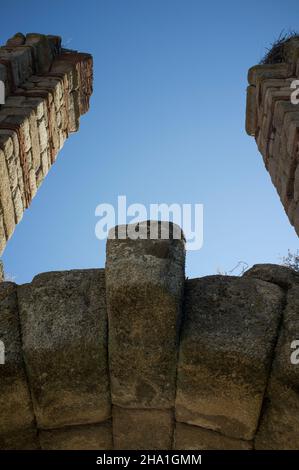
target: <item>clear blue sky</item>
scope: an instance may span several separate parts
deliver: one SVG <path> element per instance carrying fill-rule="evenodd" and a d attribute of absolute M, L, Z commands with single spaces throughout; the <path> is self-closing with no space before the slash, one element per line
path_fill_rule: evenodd
<path fill-rule="evenodd" d="M 298 239 L 287 218 L 252 138 L 247 136 L 244 129 L 246 77 L 248 68 L 260 60 L 269 44 L 284 30 L 299 29 L 299 1 L 263 1 L 137 0 L 42 0 L 16 0 L 1 4 L 1 44 L 17 31 L 46 33 L 61 35 L 65 46 L 92 53 L 94 60 L 94 92 L 89 113 L 81 119 L 80 133 L 71 135 L 6 249 L 3 259 L 7 273 L 14 276 L 16 283 L 28 282 L 39 272 L 77 268 L 103 267 L 105 260 L 105 243 L 96 239 L 94 231 L 97 220 L 94 214 L 96 206 L 102 202 L 115 203 L 118 195 L 126 195 L 129 203 L 203 203 L 205 208 L 204 247 L 187 255 L 187 276 L 192 277 L 230 270 L 242 259 L 250 265 L 260 262 L 280 262 L 279 257 L 298 247 Z"/>

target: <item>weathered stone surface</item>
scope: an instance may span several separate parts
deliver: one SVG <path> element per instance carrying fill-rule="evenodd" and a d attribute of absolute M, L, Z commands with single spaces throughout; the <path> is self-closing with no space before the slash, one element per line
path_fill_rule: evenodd
<path fill-rule="evenodd" d="M 219 433 L 198 427 L 178 422 L 175 429 L 175 444 L 174 448 L 177 450 L 252 450 L 252 442 L 243 440 L 231 438 L 223 435 Z"/>
<path fill-rule="evenodd" d="M 36 33 L 30 33 L 26 35 L 26 45 L 31 47 L 30 49 L 34 51 L 34 56 L 37 73 L 44 73 L 48 72 L 51 66 L 54 57 L 53 56 L 52 49 L 48 37 L 42 34 Z"/>
<path fill-rule="evenodd" d="M 34 418 L 21 349 L 21 341 L 18 312 L 16 284 L 8 282 L 0 282 L 0 333 L 1 347 L 4 347 L 4 355 L 5 363 L 0 365 L 0 382 L 1 386 L 0 401 L 0 448 L 10 447 L 9 441 L 12 446 L 18 443 L 13 439 L 16 434 L 21 435 L 29 433 L 34 429 Z"/>
<path fill-rule="evenodd" d="M 0 449 L 54 449 L 171 449 L 173 445 L 179 450 L 250 449 L 254 435 L 256 449 L 298 449 L 299 410 L 298 391 L 299 383 L 298 364 L 291 364 L 292 342 L 299 339 L 299 293 L 298 274 L 282 266 L 256 265 L 241 278 L 222 276 L 211 276 L 186 282 L 184 320 L 182 331 L 177 386 L 176 415 L 178 422 L 174 424 L 174 412 L 172 408 L 156 409 L 151 407 L 133 408 L 113 407 L 113 440 L 110 419 L 110 398 L 108 382 L 107 335 L 105 300 L 104 270 L 91 270 L 44 274 L 36 277 L 31 284 L 17 287 L 12 283 L 0 283 L 0 339 L 9 344 L 9 367 L 0 365 L 0 381 L 4 394 L 0 396 Z M 167 252 L 173 249 L 171 241 L 170 246 L 156 245 L 141 246 L 134 263 L 143 252 L 143 262 L 154 253 L 164 259 Z M 21 336 L 38 429 L 37 437 L 21 349 Z M 151 275 L 161 283 L 161 278 L 166 271 L 152 269 Z M 122 259 L 114 246 L 112 252 L 115 264 Z M 22 335 L 19 328 L 18 304 L 20 312 Z M 123 249 L 132 247 L 126 238 Z M 178 284 L 172 279 L 166 281 L 173 287 Z M 141 269 L 139 276 L 148 279 Z M 173 269 L 166 272 L 178 273 Z M 147 345 L 154 345 L 153 339 Z"/>
<path fill-rule="evenodd" d="M 113 405 L 113 438 L 115 450 L 156 450 L 160 449 L 165 450 L 171 449 L 172 445 L 174 426 L 173 412 L 170 410 L 164 410 L 124 409 Z"/>
<path fill-rule="evenodd" d="M 25 36 L 21 33 L 16 33 L 16 34 L 7 40 L 6 45 L 11 47 L 23 45 L 25 42 Z"/>
<path fill-rule="evenodd" d="M 0 47 L 0 59 L 5 63 L 1 64 L 5 67 L 6 71 L 4 83 L 5 83 L 5 96 L 15 91 L 15 88 L 25 80 L 32 74 L 32 68 L 33 66 L 31 53 L 30 49 L 22 46 L 16 45 L 12 47 L 4 46 Z"/>
<path fill-rule="evenodd" d="M 17 432 L 5 433 L 4 435 L 0 435 L 0 450 L 39 450 L 40 446 L 37 431 L 38 430 L 31 428 L 25 429 Z"/>
<path fill-rule="evenodd" d="M 260 280 L 236 278 L 228 276 L 209 276 L 204 278 L 187 281 L 185 289 L 184 323 L 182 329 L 178 370 L 176 409 L 176 417 L 178 421 L 196 425 L 220 432 L 231 437 L 251 440 L 256 430 L 275 343 L 283 302 L 283 291 L 277 286 Z"/>
<path fill-rule="evenodd" d="M 286 449 L 294 450 L 299 449 L 299 364 L 293 364 L 291 360 L 291 355 L 296 352 L 292 347 L 292 343 L 299 340 L 299 284 L 296 282 L 288 291 L 284 313 L 282 327 L 280 332 L 270 379 L 266 395 L 265 404 L 258 432 L 256 437 L 255 444 L 256 449 Z"/>
<path fill-rule="evenodd" d="M 266 80 L 267 78 L 271 79 L 275 78 L 279 79 L 286 78 L 291 76 L 291 72 L 289 64 L 285 63 L 281 63 L 279 64 L 259 64 L 254 66 L 249 69 L 248 74 L 248 83 L 251 85 L 256 85 L 258 80 L 261 78 Z"/>
<path fill-rule="evenodd" d="M 296 91 L 292 85 L 293 81 L 298 79 L 298 69 L 297 65 L 299 51 L 297 38 L 293 38 L 280 45 L 284 63 L 273 63 L 261 64 L 253 67 L 249 70 L 248 77 L 249 86 L 247 96 L 246 123 L 246 130 L 248 134 L 254 136 L 259 150 L 262 155 L 264 162 L 290 221 L 299 236 L 299 210 L 297 218 L 296 208 L 299 191 L 299 180 L 296 176 L 298 166 L 299 118 L 298 108 L 292 101 L 292 92 Z"/>
<path fill-rule="evenodd" d="M 40 428 L 53 428 L 70 425 L 100 422 L 110 418 L 110 397 L 108 379 L 107 338 L 107 320 L 106 315 L 104 270 L 75 270 L 67 272 L 46 273 L 36 277 L 31 284 L 20 286 L 18 292 L 24 354 L 37 422 Z"/>
<path fill-rule="evenodd" d="M 4 225 L 4 223 L 2 210 L 0 207 L 0 256 L 4 250 L 6 243 L 6 235 Z"/>
<path fill-rule="evenodd" d="M 69 132 L 75 132 L 78 130 L 79 126 L 79 120 L 80 112 L 79 108 L 78 101 L 79 96 L 77 91 L 75 89 L 69 96 L 67 114 L 68 112 L 68 128 Z"/>
<path fill-rule="evenodd" d="M 59 429 L 44 431 L 39 431 L 39 437 L 42 449 L 45 450 L 109 450 L 113 448 L 111 420 L 100 424 L 77 426 L 72 426 Z"/>
<path fill-rule="evenodd" d="M 0 256 L 4 249 L 7 241 L 11 237 L 16 225 L 22 218 L 24 210 L 29 206 L 39 187 L 58 154 L 69 134 L 78 130 L 80 116 L 88 111 L 90 96 L 92 92 L 92 59 L 90 55 L 68 50 L 61 50 L 61 39 L 56 36 L 47 36 L 35 33 L 31 33 L 26 36 L 18 33 L 8 41 L 6 46 L 0 48 L 0 79 L 5 85 L 6 101 L 0 108 L 0 212 L 3 217 L 0 221 Z M 45 166 L 45 153 L 49 160 Z M 5 238 L 3 235 L 2 224 L 5 232 Z"/>
<path fill-rule="evenodd" d="M 246 131 L 248 135 L 255 135 L 257 123 L 257 117 L 256 102 L 255 104 L 256 98 L 256 87 L 254 86 L 248 86 L 247 91 L 246 117 Z"/>
<path fill-rule="evenodd" d="M 7 168 L 6 159 L 4 152 L 0 149 L 0 205 L 3 215 L 3 222 L 6 235 L 6 239 L 10 238 L 14 230 L 15 226 L 15 216 L 14 207 L 11 194 L 9 177 Z"/>
<path fill-rule="evenodd" d="M 184 239 L 141 239 L 135 240 L 127 239 L 109 239 L 107 243 L 106 282 L 107 307 L 109 322 L 109 354 L 112 400 L 113 403 L 124 407 L 139 408 L 171 408 L 174 403 L 177 354 L 184 280 L 184 268 L 185 260 Z M 139 229 L 148 238 L 147 222 L 137 225 L 128 225 L 128 230 Z M 181 230 L 171 224 L 171 229 L 177 230 L 181 238 Z M 152 226 L 166 228 L 165 223 L 157 224 Z M 126 226 L 119 226 L 119 233 L 126 230 Z"/>
<path fill-rule="evenodd" d="M 299 284 L 299 273 L 292 269 L 285 266 L 281 266 L 273 264 L 257 264 L 244 273 L 243 277 L 250 278 L 248 277 L 255 278 L 265 281 L 278 285 L 284 289 L 288 289 L 290 287 L 294 284 Z"/>

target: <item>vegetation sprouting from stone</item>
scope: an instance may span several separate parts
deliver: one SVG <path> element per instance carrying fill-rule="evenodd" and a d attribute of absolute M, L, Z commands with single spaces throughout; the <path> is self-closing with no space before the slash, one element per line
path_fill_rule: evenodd
<path fill-rule="evenodd" d="M 286 62 L 286 53 L 285 46 L 290 40 L 295 39 L 299 39 L 299 32 L 292 31 L 287 33 L 281 33 L 278 39 L 273 43 L 272 43 L 270 48 L 267 48 L 267 52 L 263 59 L 260 62 L 260 64 L 274 64 Z"/>
<path fill-rule="evenodd" d="M 287 256 L 282 258 L 283 264 L 283 265 L 288 267 L 298 272 L 299 272 L 299 250 L 293 253 L 289 250 L 288 249 L 288 254 Z"/>

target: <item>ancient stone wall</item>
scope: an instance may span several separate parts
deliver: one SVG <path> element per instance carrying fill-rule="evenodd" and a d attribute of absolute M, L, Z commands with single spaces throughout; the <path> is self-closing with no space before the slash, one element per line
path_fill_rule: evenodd
<path fill-rule="evenodd" d="M 293 38 L 281 46 L 280 56 L 282 61 L 278 63 L 269 63 L 257 65 L 250 69 L 248 75 L 246 122 L 246 130 L 249 135 L 254 136 L 259 150 L 263 157 L 264 162 L 290 221 L 299 236 L 299 122 L 299 105 L 291 102 L 292 92 L 295 99 L 299 97 L 299 93 L 295 94 L 299 84 L 293 82 L 299 79 L 299 38 Z"/>
<path fill-rule="evenodd" d="M 299 366 L 291 365 L 291 342 L 299 337 L 299 274 L 289 268 L 272 265 L 257 265 L 240 277 L 218 275 L 186 280 L 184 270 L 185 258 L 184 241 L 179 230 L 180 238 L 158 239 L 109 239 L 107 245 L 107 260 L 105 269 L 45 273 L 37 276 L 31 283 L 20 286 L 7 282 L 0 283 L 0 337 L 6 348 L 4 365 L 0 365 L 0 448 L 5 449 L 235 449 L 299 449 Z"/>
<path fill-rule="evenodd" d="M 47 174 L 69 134 L 78 130 L 80 116 L 88 110 L 90 96 L 92 92 L 92 59 L 90 55 L 61 48 L 61 38 L 54 36 L 47 36 L 39 34 L 29 34 L 25 36 L 19 33 L 9 40 L 6 45 L 0 48 L 0 80 L 5 86 L 5 104 L 0 105 L 0 256 L 3 251 L 17 224 L 22 218 L 24 210 L 29 206 L 38 188 Z"/>

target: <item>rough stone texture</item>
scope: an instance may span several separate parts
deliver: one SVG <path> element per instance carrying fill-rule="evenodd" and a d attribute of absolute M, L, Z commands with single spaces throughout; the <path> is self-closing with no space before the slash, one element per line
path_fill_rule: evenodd
<path fill-rule="evenodd" d="M 299 284 L 299 273 L 288 267 L 271 264 L 257 264 L 244 273 L 243 277 L 250 277 L 255 278 L 275 284 L 279 286 L 284 289 L 287 289 L 293 286 L 293 284 Z"/>
<path fill-rule="evenodd" d="M 295 90 L 290 87 L 293 80 L 298 80 L 299 74 L 299 41 L 295 38 L 286 43 L 284 47 L 284 55 L 286 63 L 256 65 L 249 70 L 248 77 L 249 86 L 247 90 L 246 130 L 249 135 L 254 136 L 259 149 L 263 157 L 264 162 L 290 221 L 299 236 L 299 168 L 298 164 L 299 138 L 299 114 L 298 105 L 291 103 L 291 93 Z"/>
<path fill-rule="evenodd" d="M 0 450 L 40 450 L 40 446 L 38 437 L 37 430 L 33 428 L 28 428 L 30 429 L 25 429 L 21 431 L 12 433 L 5 433 L 4 435 L 0 435 Z"/>
<path fill-rule="evenodd" d="M 18 447 L 20 438 L 25 443 L 26 435 L 34 435 L 34 418 L 21 349 L 21 343 L 17 301 L 17 291 L 15 283 L 3 282 L 0 285 L 0 339 L 4 345 L 5 349 L 5 363 L 0 365 L 0 382 L 1 386 L 0 401 L 0 448 L 7 448 Z M 26 445 L 34 446 L 34 439 L 29 439 Z"/>
<path fill-rule="evenodd" d="M 175 441 L 174 448 L 178 450 L 250 450 L 254 447 L 251 442 L 243 440 L 231 438 L 223 435 L 217 432 L 212 431 L 195 426 L 177 422 L 175 430 Z"/>
<path fill-rule="evenodd" d="M 113 418 L 111 422 L 110 383 L 116 377 L 108 368 L 108 351 L 105 270 L 84 270 L 40 274 L 29 284 L 18 287 L 14 283 L 0 282 L 0 340 L 5 344 L 6 362 L 3 366 L 0 348 L 0 449 L 172 449 L 250 449 L 254 438 L 256 449 L 298 449 L 299 409 L 298 393 L 299 381 L 299 366 L 290 363 L 292 341 L 299 340 L 299 293 L 298 274 L 287 268 L 273 265 L 256 265 L 242 277 L 214 276 L 186 281 L 177 380 L 176 376 L 178 343 L 173 344 L 179 324 L 179 282 L 184 254 L 183 241 L 159 241 L 145 240 L 129 243 L 125 239 L 121 249 L 117 250 L 118 239 L 109 254 L 113 259 L 113 273 L 130 286 L 129 294 L 135 299 L 136 292 L 125 278 L 150 280 L 150 305 L 147 297 L 137 296 L 138 303 L 123 303 L 126 320 L 121 316 L 114 318 L 114 329 L 120 317 L 125 332 L 133 331 L 137 341 L 113 343 L 114 356 L 125 354 L 126 362 L 122 362 L 123 367 L 132 372 L 135 381 L 149 374 L 157 392 L 156 403 L 164 404 L 166 408 L 154 408 L 147 388 L 139 390 L 140 408 L 113 406 Z M 156 310 L 176 321 L 171 335 L 167 336 L 161 322 L 156 330 Z M 161 311 L 154 298 L 154 280 L 158 287 L 168 285 L 167 298 Z M 117 382 L 117 392 L 123 397 L 133 389 L 130 381 Z M 154 362 L 144 355 L 146 369 L 133 370 L 144 363 L 134 358 L 144 350 L 154 357 Z M 151 334 L 151 329 L 156 333 L 142 343 L 142 334 Z M 171 393 L 161 385 L 171 382 Z M 169 292 L 178 297 L 175 306 Z M 122 254 L 130 252 L 131 263 Z M 163 264 L 168 259 L 167 254 L 171 256 L 168 268 Z M 177 395 L 175 411 L 173 395 L 176 389 Z M 117 271 L 118 262 L 126 271 Z M 170 357 L 167 347 L 173 347 Z M 121 305 L 116 303 L 120 315 Z"/>
<path fill-rule="evenodd" d="M 20 33 L 8 41 L 7 45 L 0 48 L 0 79 L 5 83 L 6 101 L 0 108 L 0 256 L 3 251 L 17 224 L 22 218 L 25 209 L 29 206 L 39 187 L 55 160 L 69 134 L 78 130 L 80 116 L 87 112 L 92 91 L 92 56 L 61 48 L 61 39 L 56 36 L 47 36 L 33 33 L 25 36 Z"/>
<path fill-rule="evenodd" d="M 66 272 L 46 273 L 35 278 L 31 284 L 20 286 L 18 292 L 24 355 L 38 427 L 43 428 L 57 428 L 65 425 L 95 423 L 108 419 L 111 414 L 108 374 L 107 343 L 107 320 L 106 315 L 104 270 L 77 270 Z"/>
<path fill-rule="evenodd" d="M 299 365 L 291 364 L 291 354 L 295 350 L 291 349 L 291 345 L 294 340 L 299 340 L 299 284 L 294 284 L 288 291 L 283 321 L 275 354 L 275 358 L 268 387 L 260 426 L 256 437 L 255 444 L 255 449 L 273 449 L 294 450 L 299 449 Z"/>
<path fill-rule="evenodd" d="M 176 405 L 176 417 L 178 421 L 193 424 L 220 432 L 228 436 L 251 440 L 256 430 L 276 339 L 283 301 L 283 292 L 278 286 L 255 279 L 243 279 L 226 276 L 211 276 L 186 282 L 184 314 L 185 318 L 181 336 Z"/>
<path fill-rule="evenodd" d="M 113 432 L 114 448 L 118 450 L 167 450 L 172 448 L 172 444 L 174 427 L 174 419 L 172 410 L 150 410 L 124 409 L 113 405 Z"/>
<path fill-rule="evenodd" d="M 113 448 L 111 420 L 100 424 L 69 427 L 60 429 L 45 431 L 40 431 L 39 436 L 41 446 L 43 450 L 109 450 Z"/>
<path fill-rule="evenodd" d="M 4 152 L 0 149 L 0 206 L 1 226 L 2 224 L 5 231 L 1 230 L 2 233 L 1 246 L 5 246 L 7 239 L 11 237 L 15 227 L 15 215 L 12 197 L 11 193 L 10 188 L 9 176 Z M 1 135 L 0 137 L 0 146 L 1 144 Z"/>
<path fill-rule="evenodd" d="M 255 96 L 256 91 L 256 87 L 251 85 L 249 85 L 247 89 L 247 98 L 246 105 L 247 109 L 246 114 L 246 121 L 245 125 L 247 134 L 251 135 L 255 133 L 257 116 L 257 112 L 255 104 L 256 94 Z"/>
<path fill-rule="evenodd" d="M 41 74 L 48 73 L 53 61 L 61 52 L 61 38 L 57 36 L 52 36 L 35 33 L 30 33 L 25 36 L 19 33 L 19 37 L 14 36 L 8 40 L 6 45 L 0 47 L 0 78 L 5 84 L 6 96 L 10 95 L 26 80 L 34 73 Z"/>
<path fill-rule="evenodd" d="M 109 355 L 112 401 L 116 405 L 132 408 L 171 408 L 174 404 L 177 354 L 184 282 L 185 251 L 183 239 L 149 239 L 146 222 L 137 226 L 129 225 L 129 231 L 136 226 L 147 239 L 108 239 L 107 246 L 106 277 L 107 305 L 109 324 Z M 171 225 L 171 230 L 177 231 L 178 237 L 182 237 L 181 231 L 177 226 Z M 154 226 L 165 231 L 168 225 L 163 223 Z M 117 227 L 120 235 L 127 226 Z"/>
<path fill-rule="evenodd" d="M 259 428 L 255 442 L 255 448 L 260 449 L 299 449 L 299 397 L 298 393 L 299 383 L 299 365 L 291 364 L 291 355 L 293 351 L 290 344 L 295 340 L 299 340 L 299 273 L 286 267 L 268 264 L 269 265 L 256 265 L 246 272 L 243 276 L 257 278 L 280 285 L 285 291 L 286 299 L 283 320 L 275 353 L 275 357 L 269 382 L 265 397 L 264 406 Z"/>

